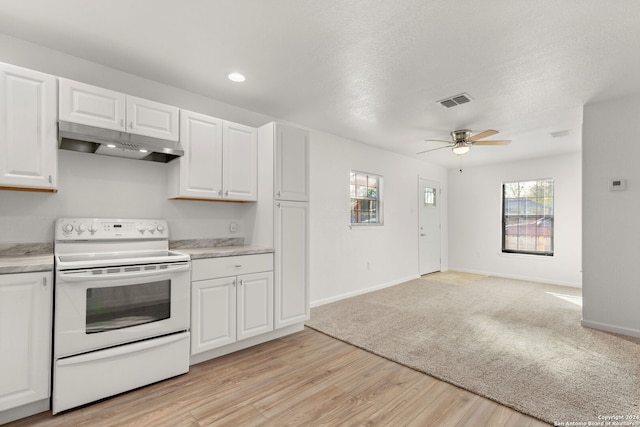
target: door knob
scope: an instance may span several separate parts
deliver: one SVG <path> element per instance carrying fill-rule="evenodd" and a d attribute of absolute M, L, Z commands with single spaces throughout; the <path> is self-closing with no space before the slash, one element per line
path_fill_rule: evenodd
<path fill-rule="evenodd" d="M 427 235 L 428 234 L 421 233 L 420 236 L 423 237 Z"/>

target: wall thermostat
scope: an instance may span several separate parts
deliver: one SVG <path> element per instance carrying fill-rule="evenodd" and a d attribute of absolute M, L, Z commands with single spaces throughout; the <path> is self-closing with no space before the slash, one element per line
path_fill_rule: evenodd
<path fill-rule="evenodd" d="M 621 191 L 626 189 L 626 180 L 622 179 L 613 179 L 609 181 L 609 190 L 612 191 Z"/>

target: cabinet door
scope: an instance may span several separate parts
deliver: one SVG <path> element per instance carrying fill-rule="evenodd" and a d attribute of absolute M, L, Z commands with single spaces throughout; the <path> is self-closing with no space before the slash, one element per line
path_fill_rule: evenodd
<path fill-rule="evenodd" d="M 11 187 L 41 189 L 52 191 L 56 190 L 57 160 L 57 117 L 56 102 L 57 82 L 55 77 L 6 64 L 0 64 L 0 187 Z"/>
<path fill-rule="evenodd" d="M 230 277 L 192 282 L 192 308 L 191 331 L 191 355 L 219 347 L 236 341 L 236 277 Z"/>
<path fill-rule="evenodd" d="M 238 276 L 238 306 L 237 320 L 238 324 L 237 333 L 238 340 L 268 332 L 273 330 L 273 272 L 258 273 Z"/>
<path fill-rule="evenodd" d="M 184 156 L 179 159 L 180 165 L 180 196 L 207 199 L 217 199 L 222 198 L 222 120 L 197 113 L 181 110 L 180 115 L 180 140 L 184 149 Z"/>
<path fill-rule="evenodd" d="M 126 96 L 126 102 L 127 132 L 140 135 L 175 141 L 179 139 L 178 119 L 180 110 L 176 107 L 144 99 L 131 96 Z"/>
<path fill-rule="evenodd" d="M 275 308 L 275 329 L 308 320 L 310 315 L 309 306 L 308 251 L 308 204 L 303 202 L 277 201 L 274 214 L 275 222 Z"/>
<path fill-rule="evenodd" d="M 224 198 L 230 200 L 253 201 L 257 200 L 257 130 L 251 127 L 224 121 L 223 126 L 223 174 Z"/>
<path fill-rule="evenodd" d="M 309 133 L 305 130 L 300 129 L 280 124 L 276 124 L 275 165 L 275 198 L 279 200 L 302 201 L 309 201 L 309 150 L 310 146 Z"/>
<path fill-rule="evenodd" d="M 16 407 L 48 398 L 50 394 L 50 387 L 52 312 L 52 289 L 51 272 L 0 275 L 0 379 L 0 411 Z"/>
<path fill-rule="evenodd" d="M 59 114 L 60 120 L 114 130 L 125 131 L 125 95 L 121 93 L 75 81 L 60 78 L 60 107 Z"/>

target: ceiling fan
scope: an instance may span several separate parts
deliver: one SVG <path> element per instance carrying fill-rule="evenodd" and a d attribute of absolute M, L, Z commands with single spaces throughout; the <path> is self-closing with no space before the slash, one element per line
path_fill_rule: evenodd
<path fill-rule="evenodd" d="M 450 145 L 423 151 L 416 154 L 422 154 L 428 152 L 450 147 L 454 153 L 460 156 L 466 154 L 469 150 L 471 146 L 482 145 L 508 145 L 512 140 L 489 140 L 479 141 L 482 139 L 496 134 L 499 132 L 495 130 L 486 130 L 471 136 L 472 131 L 468 129 L 461 129 L 450 132 L 452 139 L 451 141 L 443 140 L 427 140 L 425 141 L 444 142 Z"/>

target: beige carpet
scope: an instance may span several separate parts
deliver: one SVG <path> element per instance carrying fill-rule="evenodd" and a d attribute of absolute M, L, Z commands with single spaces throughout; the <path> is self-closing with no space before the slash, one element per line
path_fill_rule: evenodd
<path fill-rule="evenodd" d="M 419 279 L 378 291 L 314 308 L 307 326 L 397 362 L 446 381 L 550 423 L 599 421 L 598 417 L 613 415 L 627 416 L 640 415 L 640 339 L 625 337 L 581 327 L 581 291 L 577 289 L 486 276 L 466 286 L 454 286 L 434 280 Z"/>
<path fill-rule="evenodd" d="M 435 281 L 451 284 L 458 285 L 466 285 L 474 282 L 481 279 L 485 278 L 486 276 L 477 274 L 461 272 L 451 271 L 444 272 L 438 272 L 425 275 L 420 278 L 424 280 Z"/>

